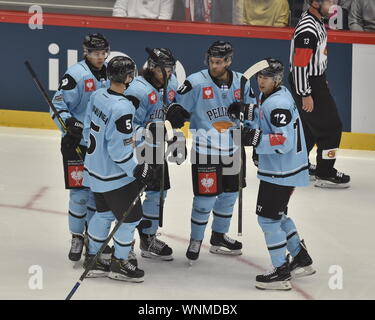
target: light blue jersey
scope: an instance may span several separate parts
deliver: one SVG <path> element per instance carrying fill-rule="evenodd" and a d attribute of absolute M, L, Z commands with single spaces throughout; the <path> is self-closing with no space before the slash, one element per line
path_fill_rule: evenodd
<path fill-rule="evenodd" d="M 258 179 L 279 185 L 290 186 L 305 186 L 309 184 L 308 169 L 308 160 L 304 134 L 299 114 L 294 101 L 289 91 L 282 85 L 280 89 L 273 93 L 263 101 L 263 94 L 260 95 L 260 103 L 259 112 L 256 113 L 256 121 L 262 131 L 262 137 L 260 143 L 256 148 L 256 151 L 259 156 Z"/>
<path fill-rule="evenodd" d="M 192 114 L 190 120 L 190 129 L 193 134 L 193 149 L 197 152 L 203 154 L 220 155 L 227 155 L 231 156 L 239 147 L 233 143 L 231 131 L 239 127 L 239 121 L 233 122 L 229 117 L 227 111 L 230 104 L 240 101 L 240 81 L 242 74 L 230 70 L 230 79 L 229 84 L 220 86 L 214 82 L 207 69 L 189 76 L 177 92 L 176 101 Z M 245 88 L 244 99 L 245 103 L 256 103 L 254 94 L 248 81 Z"/>
<path fill-rule="evenodd" d="M 109 87 L 109 82 L 106 77 L 106 67 L 104 67 L 102 71 L 93 72 L 84 59 L 73 66 L 69 67 L 62 79 L 61 79 L 58 91 L 55 94 L 52 101 L 61 117 L 65 122 L 67 118 L 74 116 L 73 117 L 82 122 L 84 121 L 87 105 L 91 95 L 97 89 Z M 50 112 L 52 117 L 58 127 L 62 130 L 60 124 L 51 110 Z M 85 145 L 83 139 L 80 144 Z"/>
<path fill-rule="evenodd" d="M 89 187 L 94 192 L 102 193 L 117 189 L 134 181 L 133 170 L 137 164 L 136 157 L 134 150 L 133 125 L 133 121 L 135 109 L 132 103 L 121 94 L 119 94 L 109 89 L 102 88 L 95 92 L 91 97 L 89 102 L 86 116 L 84 122 L 84 138 L 88 143 L 88 148 L 84 163 L 84 184 Z"/>

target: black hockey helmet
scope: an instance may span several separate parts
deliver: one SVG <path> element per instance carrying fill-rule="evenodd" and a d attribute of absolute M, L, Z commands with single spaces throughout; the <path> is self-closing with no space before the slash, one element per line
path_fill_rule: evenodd
<path fill-rule="evenodd" d="M 133 80 L 135 76 L 136 68 L 134 61 L 128 57 L 120 56 L 116 56 L 110 60 L 107 66 L 107 73 L 108 79 L 114 82 L 120 83 L 124 83 L 128 76 L 130 76 L 132 81 Z"/>
<path fill-rule="evenodd" d="M 95 33 L 93 34 L 89 34 L 85 36 L 83 43 L 84 55 L 88 54 L 90 52 L 98 50 L 105 50 L 108 54 L 110 50 L 110 48 L 109 43 L 105 37 L 101 34 L 99 33 Z"/>
<path fill-rule="evenodd" d="M 269 65 L 270 66 L 258 72 L 257 76 L 262 75 L 266 77 L 272 77 L 275 82 L 276 82 L 276 86 L 280 85 L 283 79 L 284 73 L 284 68 L 283 64 L 279 60 L 272 58 L 268 58 L 264 59 L 268 62 Z"/>
<path fill-rule="evenodd" d="M 206 58 L 205 60 L 207 64 L 210 57 L 220 58 L 224 58 L 226 61 L 230 59 L 230 62 L 233 56 L 233 49 L 232 44 L 226 41 L 216 41 L 209 47 L 206 54 Z"/>
<path fill-rule="evenodd" d="M 166 67 L 172 68 L 172 69 L 174 73 L 176 62 L 176 60 L 173 55 L 170 49 L 166 48 L 158 48 L 150 49 L 152 48 L 147 48 L 145 49 L 149 56 L 147 60 L 147 67 L 148 69 L 152 69 L 158 66 L 160 67 L 160 64 L 162 64 Z"/>

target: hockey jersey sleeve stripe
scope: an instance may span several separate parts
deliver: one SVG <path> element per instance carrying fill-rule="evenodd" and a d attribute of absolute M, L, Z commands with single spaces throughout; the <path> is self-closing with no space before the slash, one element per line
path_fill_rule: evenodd
<path fill-rule="evenodd" d="M 293 62 L 294 66 L 297 67 L 306 67 L 309 63 L 313 54 L 313 50 L 309 48 L 296 48 L 295 51 Z"/>
<path fill-rule="evenodd" d="M 309 166 L 308 165 L 304 165 L 304 166 L 294 171 L 290 172 L 286 174 L 282 174 L 270 173 L 260 172 L 262 171 L 258 170 L 257 174 L 261 176 L 264 176 L 278 178 L 285 178 L 290 177 L 299 173 L 303 171 L 308 169 Z"/>
<path fill-rule="evenodd" d="M 133 154 L 132 152 L 129 156 L 122 160 L 117 160 L 119 161 L 114 160 L 115 163 L 120 164 L 125 163 L 133 158 Z"/>

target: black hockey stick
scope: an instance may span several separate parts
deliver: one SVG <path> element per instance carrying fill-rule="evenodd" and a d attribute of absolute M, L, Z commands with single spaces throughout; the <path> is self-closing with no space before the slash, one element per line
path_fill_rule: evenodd
<path fill-rule="evenodd" d="M 128 216 L 138 201 L 140 201 L 140 198 L 145 190 L 147 186 L 145 185 L 144 185 L 137 196 L 130 205 L 123 215 L 121 219 L 117 223 L 110 234 L 108 236 L 106 240 L 102 245 L 99 250 L 91 261 L 85 269 L 85 270 L 66 298 L 65 300 L 70 300 L 85 278 L 99 257 L 100 255 L 104 250 L 116 232 Z"/>
<path fill-rule="evenodd" d="M 36 85 L 43 96 L 59 122 L 65 134 L 68 130 L 63 120 L 55 107 L 49 97 L 45 89 L 39 80 L 29 61 L 24 61 L 26 67 L 30 73 Z M 81 161 L 82 159 L 83 161 L 83 155 L 81 150 L 78 145 L 75 150 Z"/>
<path fill-rule="evenodd" d="M 241 104 L 240 111 L 240 158 L 239 185 L 238 208 L 238 235 L 242 237 L 242 224 L 243 202 L 243 188 L 242 186 L 243 174 L 242 145 L 242 134 L 244 118 L 244 105 L 245 107 L 244 97 L 245 87 L 248 80 L 257 73 L 262 70 L 270 66 L 266 60 L 263 60 L 253 65 L 248 69 L 246 70 L 241 78 L 240 85 L 240 106 Z"/>
<path fill-rule="evenodd" d="M 161 154 L 163 154 L 163 158 L 162 167 L 160 187 L 159 206 L 159 227 L 163 227 L 163 222 L 164 200 L 164 195 L 165 173 L 165 138 L 164 129 L 166 125 L 165 112 L 163 112 L 163 135 L 162 150 Z M 146 50 L 160 68 L 163 76 L 163 110 L 167 109 L 167 93 L 168 79 L 164 64 L 155 53 L 152 49 L 146 47 Z"/>

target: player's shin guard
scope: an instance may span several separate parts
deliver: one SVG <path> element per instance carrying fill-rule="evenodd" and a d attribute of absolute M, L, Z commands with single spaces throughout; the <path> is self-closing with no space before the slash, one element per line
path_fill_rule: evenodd
<path fill-rule="evenodd" d="M 217 197 L 194 196 L 193 203 L 191 222 L 191 238 L 195 240 L 203 240 L 204 236 L 205 229 L 208 222 L 210 213 L 214 206 Z"/>
<path fill-rule="evenodd" d="M 69 210 L 69 229 L 72 234 L 78 234 L 83 235 L 85 228 L 85 221 L 87 209 L 88 194 L 89 190 L 87 189 L 70 189 Z"/>
<path fill-rule="evenodd" d="M 226 192 L 220 194 L 217 198 L 213 210 L 213 217 L 212 230 L 219 233 L 228 233 L 230 224 L 233 211 L 234 205 L 238 196 L 238 192 Z"/>
<path fill-rule="evenodd" d="M 296 256 L 299 252 L 301 250 L 300 243 L 300 239 L 295 225 L 292 219 L 288 217 L 284 214 L 281 220 L 281 229 L 286 233 L 287 241 L 287 248 L 290 253 L 292 256 Z"/>
<path fill-rule="evenodd" d="M 88 226 L 90 222 L 91 219 L 95 213 L 96 209 L 95 199 L 93 194 L 92 191 L 89 191 L 88 195 L 86 219 L 86 225 Z"/>
<path fill-rule="evenodd" d="M 276 268 L 282 266 L 286 261 L 286 248 L 287 244 L 286 233 L 282 230 L 281 225 L 281 220 L 277 220 L 263 217 L 258 215 L 258 222 L 264 232 L 266 244 L 272 261 L 272 265 Z"/>
<path fill-rule="evenodd" d="M 136 227 L 139 223 L 139 221 L 135 221 L 137 222 L 127 223 L 123 223 L 119 228 L 115 234 L 114 237 L 114 248 L 115 246 L 114 256 L 118 259 L 123 260 L 127 260 L 132 247 L 134 236 L 134 232 Z"/>
<path fill-rule="evenodd" d="M 155 234 L 158 228 L 159 222 L 159 214 L 160 196 L 160 192 L 158 191 L 147 191 L 145 194 L 145 199 L 142 206 L 143 208 L 143 218 L 144 220 L 148 220 L 151 222 L 151 226 L 148 228 L 143 228 L 141 232 L 148 235 Z M 168 191 L 164 191 L 164 199 L 166 196 Z"/>

